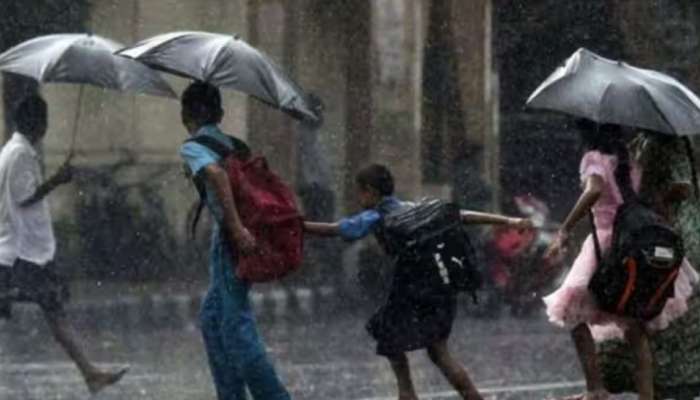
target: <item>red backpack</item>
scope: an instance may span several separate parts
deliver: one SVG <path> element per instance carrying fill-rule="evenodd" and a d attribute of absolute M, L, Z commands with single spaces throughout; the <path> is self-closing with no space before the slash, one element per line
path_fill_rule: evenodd
<path fill-rule="evenodd" d="M 282 278 L 300 267 L 303 254 L 303 221 L 296 204 L 294 193 L 277 175 L 270 170 L 264 157 L 250 157 L 250 150 L 245 143 L 235 138 L 230 137 L 236 150 L 232 151 L 214 138 L 202 135 L 188 140 L 207 147 L 222 157 L 224 167 L 228 176 L 241 221 L 256 239 L 259 252 L 249 255 L 237 254 L 237 263 L 236 272 L 238 277 L 249 282 L 267 282 Z M 200 183 L 198 189 L 203 201 L 205 193 Z"/>

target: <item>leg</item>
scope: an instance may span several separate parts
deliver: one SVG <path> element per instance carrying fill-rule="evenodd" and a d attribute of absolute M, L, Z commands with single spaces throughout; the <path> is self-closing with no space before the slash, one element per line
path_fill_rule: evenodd
<path fill-rule="evenodd" d="M 124 368 L 118 371 L 112 372 L 103 371 L 99 369 L 88 360 L 83 350 L 77 341 L 76 336 L 70 324 L 61 311 L 50 311 L 44 310 L 44 314 L 53 335 L 56 340 L 64 349 L 68 355 L 75 363 L 82 375 L 91 393 L 96 393 L 108 386 L 118 382 L 124 375 L 128 369 Z"/>
<path fill-rule="evenodd" d="M 589 399 L 594 398 L 598 399 L 607 397 L 607 393 L 605 390 L 602 375 L 597 362 L 595 344 L 588 325 L 584 324 L 579 324 L 571 333 L 576 348 L 577 354 L 585 376 L 587 393 L 586 396 Z"/>
<path fill-rule="evenodd" d="M 222 311 L 220 294 L 218 292 L 218 288 L 210 288 L 202 304 L 200 312 L 200 320 L 202 335 L 207 355 L 212 376 L 217 394 L 218 400 L 242 400 L 246 398 L 245 393 L 245 384 L 240 376 L 239 371 L 235 368 L 235 364 L 230 358 L 225 349 L 220 332 Z"/>
<path fill-rule="evenodd" d="M 637 367 L 635 371 L 635 380 L 639 397 L 640 400 L 654 400 L 653 360 L 648 336 L 642 323 L 636 321 L 625 333 L 626 338 L 629 342 L 636 357 Z"/>
<path fill-rule="evenodd" d="M 257 329 L 256 323 L 248 297 L 249 286 L 237 278 L 227 264 L 224 270 L 224 279 L 219 287 L 222 302 L 221 323 L 219 329 L 219 334 L 227 355 L 239 372 L 241 377 L 255 400 L 288 400 L 290 396 L 278 376 L 266 353 L 264 345 Z"/>
<path fill-rule="evenodd" d="M 398 395 L 399 400 L 418 400 L 418 398 L 412 381 L 408 359 L 404 353 L 401 353 L 397 355 L 388 356 L 388 358 L 397 381 Z"/>
<path fill-rule="evenodd" d="M 463 399 L 478 400 L 483 399 L 472 382 L 463 366 L 452 357 L 449 352 L 446 339 L 430 345 L 427 349 L 428 355 L 431 360 L 440 370 L 453 387 L 457 390 Z"/>

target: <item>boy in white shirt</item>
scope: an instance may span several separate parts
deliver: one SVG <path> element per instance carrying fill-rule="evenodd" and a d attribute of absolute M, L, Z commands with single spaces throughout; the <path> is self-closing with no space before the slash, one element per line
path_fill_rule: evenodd
<path fill-rule="evenodd" d="M 43 139 L 47 126 L 47 105 L 41 97 L 33 95 L 21 101 L 14 114 L 17 130 L 0 151 L 0 294 L 0 318 L 9 318 L 11 314 L 11 301 L 33 302 L 40 306 L 53 335 L 79 369 L 91 393 L 95 393 L 107 386 L 116 383 L 126 372 L 126 368 L 115 372 L 101 371 L 87 359 L 65 315 L 64 304 L 68 297 L 68 287 L 54 271 L 53 262 L 56 247 L 49 207 L 46 197 L 52 190 L 72 179 L 71 167 L 67 163 L 60 168 L 55 175 L 43 183 L 38 154 L 34 146 Z"/>

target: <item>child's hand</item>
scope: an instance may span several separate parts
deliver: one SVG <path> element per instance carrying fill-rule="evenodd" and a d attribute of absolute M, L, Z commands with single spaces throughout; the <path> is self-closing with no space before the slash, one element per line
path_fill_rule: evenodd
<path fill-rule="evenodd" d="M 73 178 L 73 168 L 67 161 L 58 169 L 51 179 L 58 185 L 69 183 Z"/>
<path fill-rule="evenodd" d="M 235 246 L 240 253 L 244 255 L 248 255 L 252 254 L 257 250 L 257 246 L 255 238 L 244 226 L 240 230 L 233 232 L 232 241 Z"/>
<path fill-rule="evenodd" d="M 545 253 L 543 257 L 546 262 L 550 264 L 553 264 L 563 256 L 566 250 L 566 246 L 568 241 L 568 233 L 561 231 L 559 231 L 556 237 L 549 246 Z"/>

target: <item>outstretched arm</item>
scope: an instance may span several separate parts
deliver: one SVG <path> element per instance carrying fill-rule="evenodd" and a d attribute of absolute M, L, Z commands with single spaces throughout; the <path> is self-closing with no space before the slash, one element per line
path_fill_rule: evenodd
<path fill-rule="evenodd" d="M 304 230 L 309 233 L 324 236 L 339 236 L 346 240 L 351 241 L 360 239 L 371 233 L 374 227 L 379 221 L 381 217 L 377 211 L 373 210 L 366 210 L 352 216 L 344 218 L 336 222 L 330 223 L 304 221 Z"/>
<path fill-rule="evenodd" d="M 529 219 L 510 217 L 501 215 L 467 210 L 461 210 L 460 215 L 462 222 L 466 224 L 478 224 L 501 225 L 509 225 L 518 228 L 526 229 L 532 227 L 532 223 Z"/>
<path fill-rule="evenodd" d="M 329 223 L 306 221 L 304 221 L 304 231 L 308 233 L 317 235 L 322 236 L 336 236 L 340 235 L 340 224 L 337 222 Z"/>

